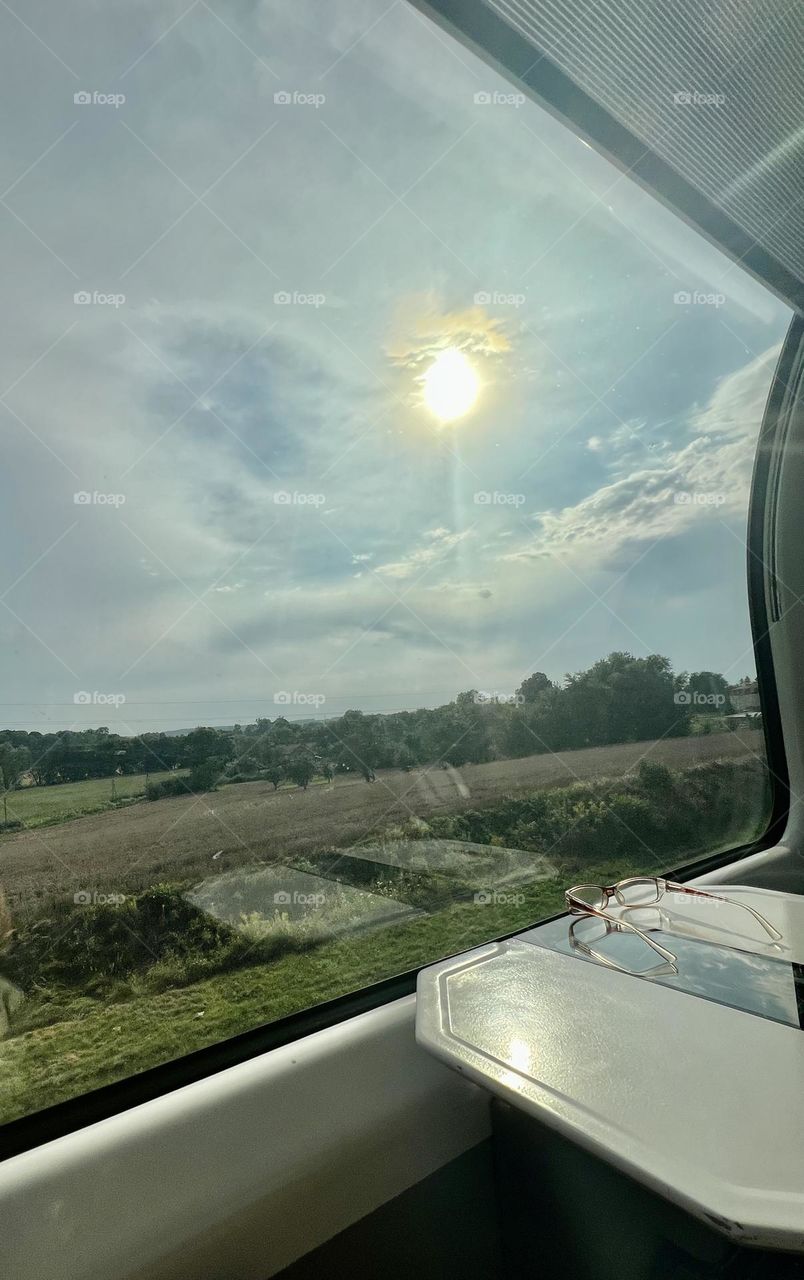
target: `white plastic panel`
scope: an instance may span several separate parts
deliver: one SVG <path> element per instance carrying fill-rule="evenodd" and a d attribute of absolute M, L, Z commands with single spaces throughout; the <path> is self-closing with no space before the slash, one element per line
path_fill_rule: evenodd
<path fill-rule="evenodd" d="M 804 1251 L 804 1147 L 800 1140 L 804 1119 L 804 1033 L 799 1030 L 518 940 L 491 945 L 423 971 L 419 979 L 417 1038 L 450 1066 L 549 1125 L 740 1242 Z"/>
<path fill-rule="evenodd" d="M 226 1071 L 0 1164 L 1 1273 L 15 1280 L 114 1280 L 147 1274 L 149 1280 L 225 1276 L 230 1280 L 264 1280 L 490 1135 L 487 1095 L 453 1075 L 416 1047 L 413 1031 L 415 999 L 411 996 Z"/>

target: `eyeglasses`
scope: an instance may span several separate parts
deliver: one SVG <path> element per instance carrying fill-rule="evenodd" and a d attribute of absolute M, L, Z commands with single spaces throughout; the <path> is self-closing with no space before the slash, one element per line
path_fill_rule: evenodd
<path fill-rule="evenodd" d="M 609 886 L 586 884 L 577 885 L 565 891 L 565 899 L 569 912 L 574 915 L 589 915 L 599 917 L 618 930 L 625 930 L 636 934 L 655 952 L 661 957 L 660 968 L 665 972 L 678 972 L 675 955 L 655 941 L 644 931 L 619 916 L 612 916 L 606 909 L 613 896 L 621 907 L 631 908 L 655 905 L 669 891 L 736 905 L 749 912 L 775 942 L 783 935 L 758 912 L 747 904 L 658 877 L 629 877 Z M 573 930 L 572 943 L 609 966 L 631 973 L 640 972 L 655 972 L 656 965 L 653 970 L 640 971 L 630 970 L 595 951 L 576 937 Z"/>
<path fill-rule="evenodd" d="M 603 937 L 594 939 L 597 943 L 602 942 L 605 937 L 622 929 L 635 933 L 649 945 L 661 958 L 650 967 L 637 970 L 631 969 L 607 955 L 582 937 L 577 927 L 583 923 L 580 919 L 573 920 L 568 932 L 570 944 L 574 950 L 578 950 L 602 964 L 622 972 L 642 976 L 656 977 L 671 974 L 679 974 L 675 956 L 657 943 L 641 930 L 620 919 L 615 920 L 609 917 L 603 918 L 589 912 L 584 918 L 588 922 L 596 921 L 604 927 L 605 932 Z"/>

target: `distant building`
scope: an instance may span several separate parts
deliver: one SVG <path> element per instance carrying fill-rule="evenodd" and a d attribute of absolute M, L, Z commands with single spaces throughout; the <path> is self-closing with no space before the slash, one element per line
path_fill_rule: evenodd
<path fill-rule="evenodd" d="M 728 687 L 728 697 L 735 712 L 759 712 L 761 708 L 757 680 L 742 682 Z"/>
<path fill-rule="evenodd" d="M 724 717 L 726 727 L 730 730 L 760 730 L 762 727 L 762 716 L 760 712 L 751 712 L 732 713 Z"/>

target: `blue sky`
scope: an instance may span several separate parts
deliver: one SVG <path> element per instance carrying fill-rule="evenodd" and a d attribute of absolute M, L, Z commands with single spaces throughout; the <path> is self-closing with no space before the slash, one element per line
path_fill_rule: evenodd
<path fill-rule="evenodd" d="M 733 680 L 751 671 L 744 544 L 748 489 L 759 420 L 790 311 L 532 102 L 506 100 L 512 88 L 408 5 L 352 0 L 99 7 L 82 0 L 63 13 L 34 0 L 20 21 L 0 10 L 5 115 L 16 122 L 2 143 L 0 237 L 5 293 L 1 414 L 6 461 L 2 474 L 2 724 L 35 728 L 106 723 L 122 732 L 273 717 L 276 691 L 322 694 L 322 714 L 434 705 L 469 687 L 508 693 L 534 668 L 558 679 L 616 648 L 667 654 L 677 669 L 720 669 Z M 445 348 L 463 351 L 481 381 L 477 405 L 455 424 L 438 423 L 422 401 L 422 374 Z M 117 711 L 73 704 L 77 690 L 125 697 Z M 78 292 L 125 301 L 75 303 Z"/>

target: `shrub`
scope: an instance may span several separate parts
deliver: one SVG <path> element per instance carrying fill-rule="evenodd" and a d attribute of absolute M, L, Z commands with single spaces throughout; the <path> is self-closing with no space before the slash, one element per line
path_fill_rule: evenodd
<path fill-rule="evenodd" d="M 661 839 L 661 817 L 645 798 L 623 793 L 616 793 L 607 800 L 608 811 L 619 830 L 614 833 L 613 852 L 622 853 L 627 852 L 638 856 L 646 847 L 653 850 L 663 843 Z"/>
<path fill-rule="evenodd" d="M 673 774 L 665 765 L 647 760 L 642 760 L 638 766 L 636 776 L 636 783 L 640 790 L 658 797 L 665 798 L 675 792 L 675 783 Z"/>
<path fill-rule="evenodd" d="M 147 968 L 163 957 L 211 953 L 231 943 L 234 931 L 190 903 L 176 886 L 160 885 L 124 899 L 119 905 L 74 902 L 73 898 L 54 900 L 46 912 L 21 926 L 13 936 L 7 963 L 8 976 L 25 990 L 34 984 L 79 985 L 84 988 L 91 979 L 117 979 Z"/>
<path fill-rule="evenodd" d="M 465 819 L 464 815 L 459 814 L 451 816 L 436 815 L 429 820 L 430 833 L 434 838 L 465 841 L 470 839 L 469 826 Z"/>
<path fill-rule="evenodd" d="M 146 796 L 149 801 L 154 801 L 169 796 L 192 794 L 192 789 L 187 778 L 183 777 L 172 777 L 159 781 L 149 781 L 146 787 Z"/>
<path fill-rule="evenodd" d="M 224 761 L 217 757 L 210 757 L 193 765 L 191 769 L 189 781 L 190 789 L 197 792 L 201 792 L 215 789 L 222 777 L 224 769 Z"/>

